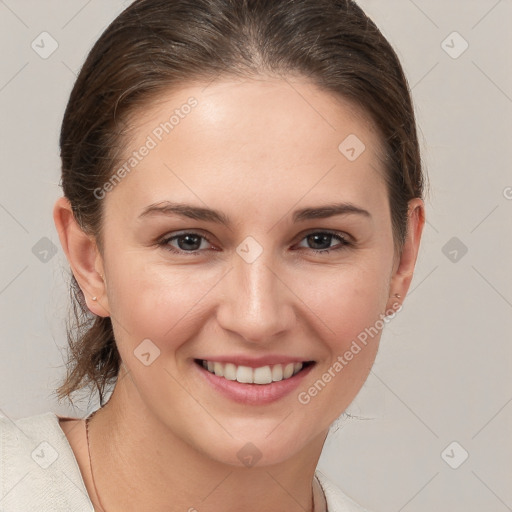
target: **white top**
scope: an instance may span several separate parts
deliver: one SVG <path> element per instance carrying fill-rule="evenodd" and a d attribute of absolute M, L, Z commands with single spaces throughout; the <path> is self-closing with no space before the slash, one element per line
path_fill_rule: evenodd
<path fill-rule="evenodd" d="M 74 453 L 60 425 L 58 416 L 53 411 L 12 421 L 4 417 L 0 418 L 0 512 L 95 512 L 88 494 Z M 316 475 L 326 497 L 328 512 L 368 512 L 343 493 L 324 475 L 317 470 Z"/>

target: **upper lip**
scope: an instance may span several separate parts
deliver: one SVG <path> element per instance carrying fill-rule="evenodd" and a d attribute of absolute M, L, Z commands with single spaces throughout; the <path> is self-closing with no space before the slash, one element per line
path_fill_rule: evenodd
<path fill-rule="evenodd" d="M 269 365 L 282 364 L 296 363 L 315 362 L 309 358 L 292 357 L 283 355 L 271 355 L 256 357 L 242 356 L 244 355 L 236 356 L 221 356 L 223 355 L 215 356 L 204 356 L 196 359 L 213 362 L 226 363 L 231 363 L 237 366 L 245 366 L 255 368 L 261 367 Z"/>

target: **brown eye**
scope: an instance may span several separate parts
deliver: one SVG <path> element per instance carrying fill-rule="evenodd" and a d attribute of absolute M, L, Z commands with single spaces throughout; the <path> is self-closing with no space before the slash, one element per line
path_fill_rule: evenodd
<path fill-rule="evenodd" d="M 206 249 L 211 246 L 210 242 L 205 236 L 198 233 L 190 232 L 183 232 L 185 233 L 176 234 L 165 238 L 160 241 L 159 245 L 172 252 L 183 254 L 186 253 L 196 254 L 201 250 Z"/>
<path fill-rule="evenodd" d="M 342 249 L 350 244 L 345 237 L 338 233 L 334 233 L 321 231 L 322 232 L 315 232 L 307 234 L 303 239 L 307 245 L 300 245 L 298 246 L 308 248 L 317 253 L 326 253 L 332 250 L 337 250 Z M 332 245 L 333 241 L 337 241 L 339 243 Z"/>

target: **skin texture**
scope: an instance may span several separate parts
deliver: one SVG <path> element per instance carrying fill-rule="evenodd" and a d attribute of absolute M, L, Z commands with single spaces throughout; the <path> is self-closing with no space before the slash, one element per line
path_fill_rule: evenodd
<path fill-rule="evenodd" d="M 112 397 L 90 422 L 91 456 L 96 487 L 106 510 L 143 510 L 254 511 L 311 510 L 312 478 L 330 425 L 352 401 L 366 379 L 377 352 L 380 332 L 306 405 L 297 400 L 298 392 L 309 389 L 343 355 L 361 332 L 373 325 L 397 302 L 394 293 L 405 297 L 411 281 L 424 223 L 424 203 L 418 198 L 409 203 L 409 233 L 401 258 L 394 254 L 389 203 L 379 156 L 379 139 L 367 118 L 352 105 L 301 80 L 262 78 L 241 80 L 225 79 L 208 84 L 192 84 L 168 93 L 134 117 L 126 155 L 141 147 L 155 128 L 192 96 L 198 103 L 102 201 L 105 210 L 102 253 L 93 238 L 81 232 L 64 197 L 55 202 L 54 218 L 67 258 L 94 315 L 111 316 L 123 365 Z M 222 396 L 199 378 L 194 358 L 213 359 L 219 355 L 257 356 L 278 354 L 317 362 L 297 391 L 267 405 L 242 405 Z M 147 206 L 164 201 L 181 202 L 221 211 L 232 220 L 229 227 L 209 221 L 162 215 L 138 217 Z M 368 211 L 372 217 L 353 214 L 293 222 L 292 213 L 297 209 L 327 205 L 346 201 Z M 90 480 L 83 422 L 68 435 L 93 500 L 97 504 Z M 174 254 L 168 247 L 181 251 L 177 240 L 158 246 L 164 236 L 185 231 L 205 235 L 194 254 Z M 355 134 L 367 147 L 357 159 L 351 162 L 337 148 L 348 135 Z M 149 339 L 160 349 L 160 355 L 147 367 L 133 353 L 143 339 Z M 263 249 L 258 258 L 249 264 L 236 251 L 248 235 Z M 245 468 L 236 453 L 250 441 L 262 455 L 255 467 Z M 334 236 L 318 247 L 306 236 L 328 230 L 338 232 L 353 244 L 342 247 Z M 330 253 L 316 254 L 314 250 L 331 246 Z"/>

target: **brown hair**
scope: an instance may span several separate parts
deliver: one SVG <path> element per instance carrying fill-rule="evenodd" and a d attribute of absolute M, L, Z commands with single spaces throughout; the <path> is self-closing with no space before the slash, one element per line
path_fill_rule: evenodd
<path fill-rule="evenodd" d="M 385 176 L 389 197 L 395 250 L 400 254 L 406 236 L 409 199 L 423 196 L 424 183 L 414 113 L 409 88 L 397 55 L 376 26 L 352 0 L 136 0 L 110 24 L 90 52 L 78 76 L 65 111 L 60 138 L 63 192 L 70 201 L 76 219 L 84 232 L 94 235 L 101 251 L 102 203 L 93 192 L 108 181 L 121 157 L 123 144 L 130 127 L 130 116 L 166 91 L 194 81 L 208 82 L 225 76 L 299 75 L 322 89 L 337 94 L 362 108 L 378 129 L 385 154 Z M 58 398 L 71 397 L 72 393 L 92 384 L 96 386 L 102 405 L 106 386 L 115 383 L 121 361 L 116 347 L 110 318 L 96 317 L 90 313 L 76 279 L 71 275 L 72 320 L 68 327 L 69 349 L 66 378 L 57 391 Z"/>

